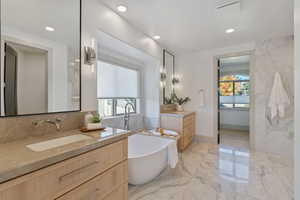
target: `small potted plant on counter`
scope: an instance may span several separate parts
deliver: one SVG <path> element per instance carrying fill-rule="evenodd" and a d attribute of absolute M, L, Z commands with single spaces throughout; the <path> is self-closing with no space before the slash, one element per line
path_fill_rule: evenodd
<path fill-rule="evenodd" d="M 102 119 L 100 115 L 98 114 L 93 114 L 90 112 L 86 114 L 85 119 L 85 126 L 82 130 L 82 131 L 86 131 L 87 133 L 87 131 L 98 130 L 102 130 L 105 128 L 103 127 L 102 126 Z"/>
<path fill-rule="evenodd" d="M 173 101 L 177 104 L 177 111 L 182 112 L 184 111 L 183 105 L 189 102 L 190 101 L 192 100 L 188 97 L 182 98 L 180 98 L 174 93 L 172 96 Z"/>

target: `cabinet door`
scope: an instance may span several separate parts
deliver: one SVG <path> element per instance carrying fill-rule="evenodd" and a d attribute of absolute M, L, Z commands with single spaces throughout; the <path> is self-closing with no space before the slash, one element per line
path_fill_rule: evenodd
<path fill-rule="evenodd" d="M 183 120 L 183 144 L 185 150 L 192 142 L 195 134 L 195 116 L 193 113 L 192 115 L 186 116 Z"/>

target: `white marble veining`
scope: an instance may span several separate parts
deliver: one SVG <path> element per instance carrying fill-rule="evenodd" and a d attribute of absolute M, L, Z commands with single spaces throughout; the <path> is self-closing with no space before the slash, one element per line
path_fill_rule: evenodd
<path fill-rule="evenodd" d="M 253 124 L 251 124 L 252 129 L 251 132 L 253 139 L 252 143 L 257 151 L 261 151 L 279 154 L 292 159 L 293 157 L 293 146 L 294 142 L 293 137 L 294 104 L 293 100 L 294 94 L 294 41 L 292 36 L 285 37 L 266 40 L 258 42 L 255 49 L 254 60 L 250 66 L 251 86 L 252 95 L 251 99 L 252 119 Z M 285 117 L 283 118 L 272 120 L 270 118 L 270 110 L 267 105 L 269 100 L 270 94 L 274 79 L 275 72 L 280 72 L 282 78 L 283 84 L 289 96 L 292 101 L 290 106 L 287 107 Z"/>
<path fill-rule="evenodd" d="M 167 169 L 158 177 L 150 183 L 142 186 L 129 186 L 129 199 L 132 200 L 293 200 L 293 173 L 292 164 L 278 156 L 266 153 L 251 152 L 245 148 L 238 148 L 221 145 L 198 143 L 193 143 L 185 152 L 181 154 L 180 164 L 174 169 Z"/>

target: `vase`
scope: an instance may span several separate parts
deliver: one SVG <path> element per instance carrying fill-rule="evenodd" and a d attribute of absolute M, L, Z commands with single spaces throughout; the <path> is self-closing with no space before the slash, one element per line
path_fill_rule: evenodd
<path fill-rule="evenodd" d="M 182 112 L 184 111 L 184 109 L 182 105 L 177 105 L 177 111 Z"/>

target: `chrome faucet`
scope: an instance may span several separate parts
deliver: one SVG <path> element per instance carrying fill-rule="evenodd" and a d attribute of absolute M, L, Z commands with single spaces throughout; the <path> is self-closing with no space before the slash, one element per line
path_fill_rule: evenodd
<path fill-rule="evenodd" d="M 62 120 L 59 118 L 54 119 L 56 120 L 49 120 L 51 119 L 46 120 L 42 120 L 34 121 L 32 123 L 34 127 L 38 127 L 45 123 L 52 124 L 50 125 L 55 125 L 57 131 L 60 131 L 61 129 L 61 124 Z"/>
<path fill-rule="evenodd" d="M 130 111 L 129 113 L 128 109 L 130 105 L 133 109 L 134 111 L 135 107 L 132 103 L 128 103 L 125 105 L 125 109 L 124 122 L 124 128 L 125 130 L 129 130 L 130 115 Z"/>

